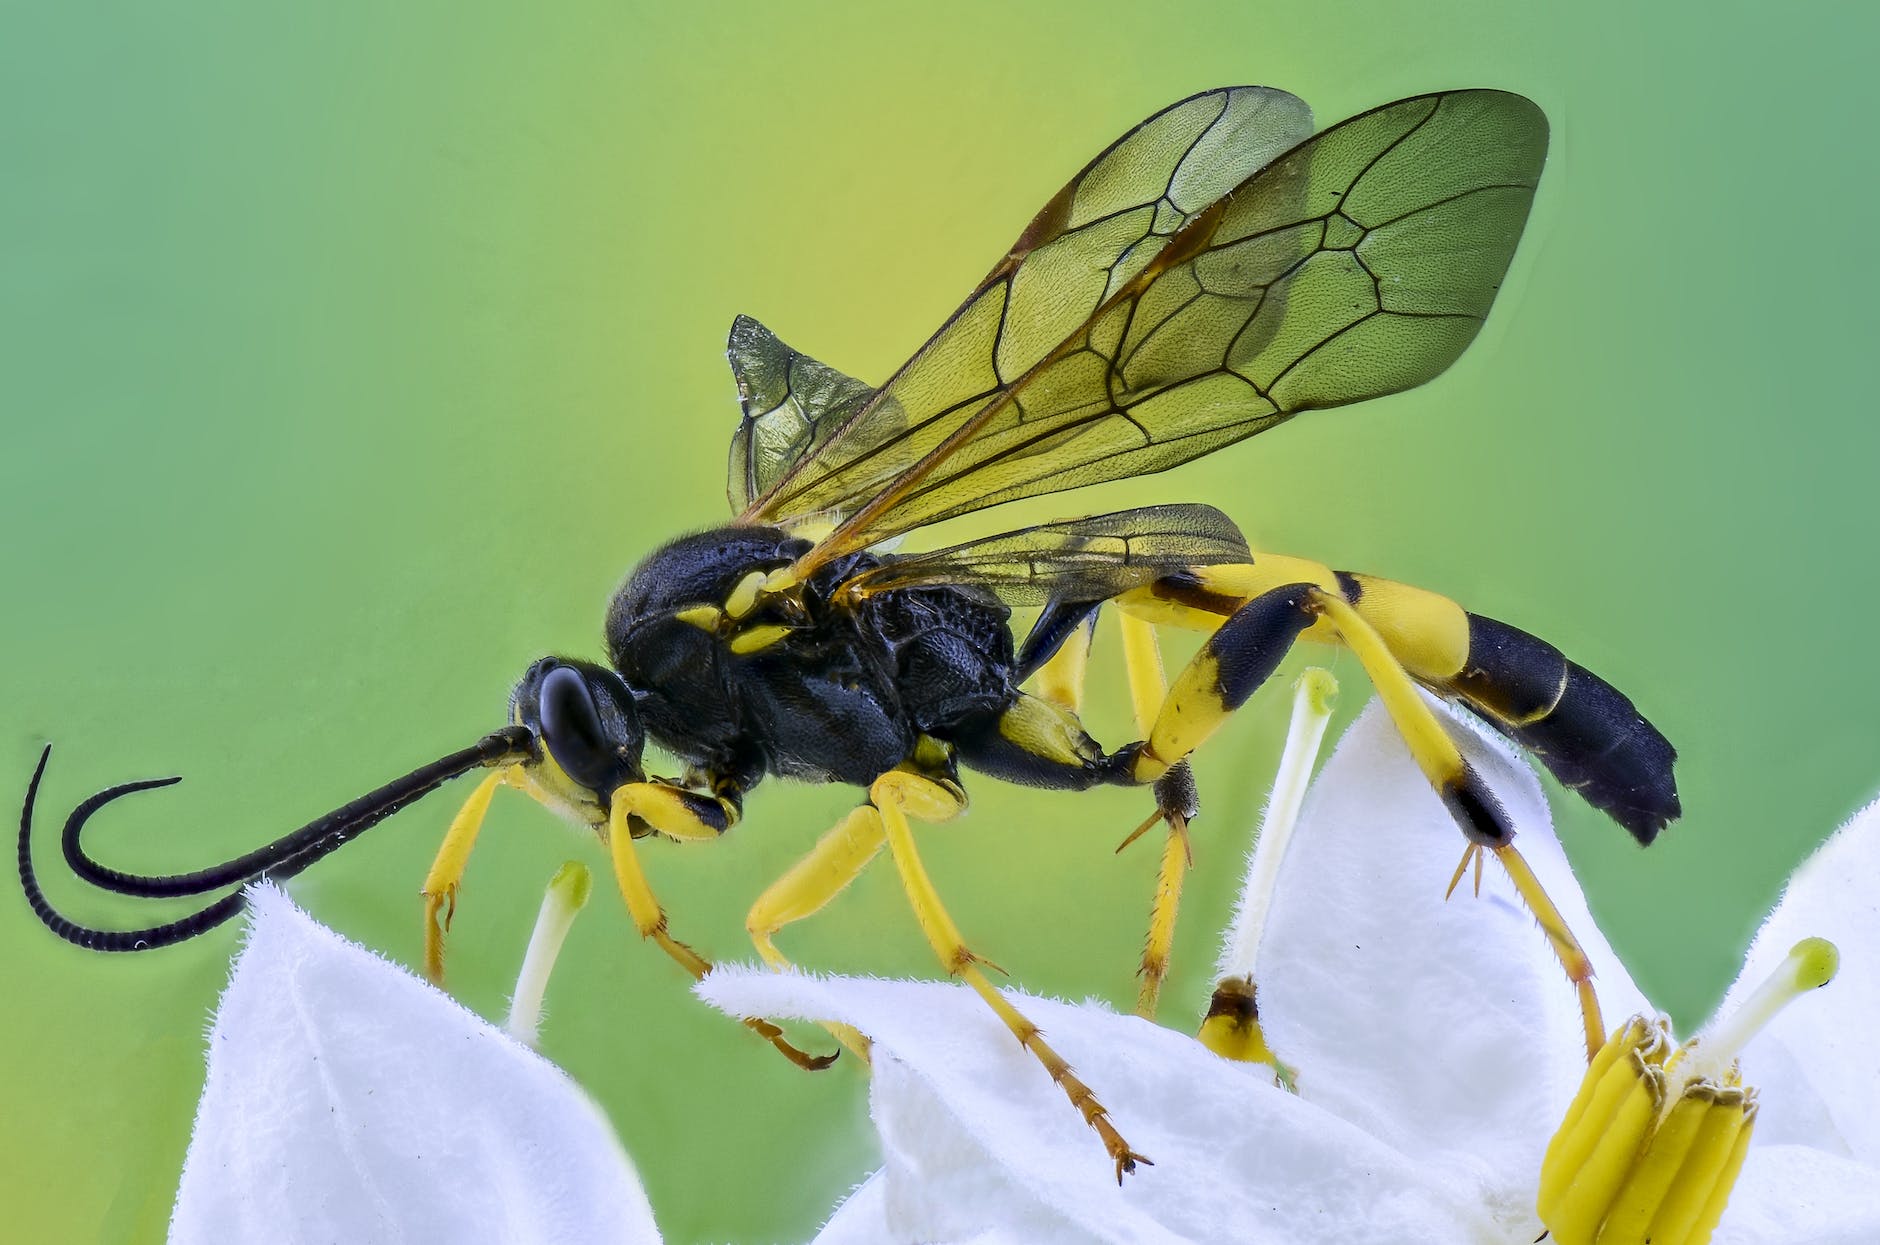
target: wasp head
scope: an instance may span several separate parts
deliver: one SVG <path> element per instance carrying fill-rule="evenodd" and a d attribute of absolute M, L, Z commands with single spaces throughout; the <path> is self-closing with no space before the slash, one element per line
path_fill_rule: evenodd
<path fill-rule="evenodd" d="M 597 826 L 606 824 L 612 796 L 624 784 L 645 780 L 641 762 L 645 736 L 631 692 L 618 674 L 595 663 L 548 656 L 532 664 L 511 695 L 511 720 L 533 731 L 541 746 L 541 758 L 524 768 L 538 798 L 581 823 Z"/>

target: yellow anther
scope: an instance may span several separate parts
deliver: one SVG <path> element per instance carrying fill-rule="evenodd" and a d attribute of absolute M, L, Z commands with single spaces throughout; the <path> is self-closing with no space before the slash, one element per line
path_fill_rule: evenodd
<path fill-rule="evenodd" d="M 674 618 L 709 632 L 716 632 L 725 617 L 724 611 L 715 606 L 707 605 L 700 605 L 675 612 Z"/>
<path fill-rule="evenodd" d="M 1635 1017 L 1598 1051 L 1543 1160 L 1536 1211 L 1558 1245 L 1704 1245 L 1719 1221 L 1743 1161 L 1757 1112 L 1756 1091 L 1741 1084 L 1735 1054 L 1782 1006 L 1833 978 L 1839 954 L 1826 940 L 1810 939 L 1798 944 L 1778 971 L 1732 1015 L 1676 1050 L 1664 1023 Z"/>
<path fill-rule="evenodd" d="M 734 620 L 744 618 L 755 605 L 768 577 L 764 571 L 752 571 L 742 578 L 726 599 L 723 612 Z"/>
<path fill-rule="evenodd" d="M 1616 1059 L 1600 1082 L 1570 1141 L 1560 1151 L 1561 1162 L 1552 1172 L 1544 1161 L 1537 1209 L 1558 1245 L 1590 1245 L 1601 1240 L 1599 1231 L 1615 1198 L 1619 1195 L 1658 1118 L 1665 1094 L 1662 1066 L 1649 1062 L 1643 1052 L 1634 1048 Z"/>
<path fill-rule="evenodd" d="M 746 655 L 760 651 L 770 646 L 793 632 L 794 628 L 778 625 L 765 625 L 746 629 L 732 638 L 729 646 L 732 652 L 741 655 Z"/>

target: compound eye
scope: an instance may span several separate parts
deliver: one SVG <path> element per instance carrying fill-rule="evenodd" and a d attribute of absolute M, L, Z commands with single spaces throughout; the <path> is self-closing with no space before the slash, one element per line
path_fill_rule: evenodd
<path fill-rule="evenodd" d="M 610 795 L 610 782 L 619 761 L 605 734 L 595 703 L 584 679 L 576 670 L 562 665 L 546 675 L 539 688 L 539 711 L 543 740 L 553 757 L 569 777 L 591 790 Z"/>

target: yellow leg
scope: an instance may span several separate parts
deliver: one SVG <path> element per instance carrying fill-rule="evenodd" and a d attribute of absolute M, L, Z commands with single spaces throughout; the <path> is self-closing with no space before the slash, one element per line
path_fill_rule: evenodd
<path fill-rule="evenodd" d="M 1416 689 L 1411 678 L 1375 629 L 1338 594 L 1319 590 L 1313 601 L 1363 666 L 1420 768 L 1475 844 L 1492 849 L 1541 926 L 1581 1005 L 1589 1060 L 1605 1041 L 1605 1030 L 1593 988 L 1591 964 L 1557 908 L 1511 842 L 1513 830 L 1493 796 L 1468 765 L 1448 733 Z"/>
<path fill-rule="evenodd" d="M 1186 811 L 1158 807 L 1157 814 L 1137 829 L 1138 836 L 1157 820 L 1166 820 L 1169 829 L 1157 876 L 1139 972 L 1140 980 L 1136 1014 L 1153 1020 L 1168 968 L 1186 871 L 1192 862 Z M 1164 670 L 1153 624 L 1127 613 L 1119 613 L 1125 662 L 1139 737 L 1147 739 L 1167 699 Z"/>
<path fill-rule="evenodd" d="M 1462 615 L 1441 598 L 1397 585 L 1384 593 L 1381 581 L 1366 581 L 1367 609 L 1354 608 L 1333 571 L 1298 559 L 1263 557 L 1251 566 L 1207 568 L 1196 576 L 1207 594 L 1208 612 L 1227 613 L 1215 635 L 1178 678 L 1155 725 L 1138 768 L 1145 778 L 1180 760 L 1212 733 L 1250 691 L 1242 675 L 1228 695 L 1220 640 L 1251 607 L 1264 606 L 1271 621 L 1239 634 L 1242 644 L 1287 637 L 1281 624 L 1293 608 L 1318 619 L 1307 624 L 1299 613 L 1286 622 L 1299 638 L 1339 642 L 1358 658 L 1418 766 L 1474 845 L 1494 851 L 1544 930 L 1580 1001 L 1591 1052 L 1605 1039 L 1587 959 L 1551 900 L 1510 844 L 1513 831 L 1492 792 L 1471 769 L 1443 725 L 1422 698 L 1407 667 L 1370 619 L 1374 613 L 1413 653 L 1419 677 L 1432 677 L 1458 658 L 1452 615 Z M 1135 592 L 1121 602 L 1125 610 L 1145 619 L 1161 619 L 1191 626 L 1207 614 L 1193 605 Z M 1270 646 L 1264 658 L 1278 660 Z M 1290 583 L 1271 581 L 1297 575 Z"/>
<path fill-rule="evenodd" d="M 786 968 L 792 966 L 771 940 L 781 928 L 814 915 L 858 877 L 886 841 L 879 811 L 873 805 L 864 805 L 851 813 L 823 836 L 811 851 L 761 894 L 747 916 L 746 928 L 761 957 L 775 967 Z"/>
<path fill-rule="evenodd" d="M 444 938 L 454 917 L 456 898 L 467 863 L 497 787 L 510 781 L 515 769 L 511 766 L 490 773 L 478 784 L 454 818 L 427 875 L 421 891 L 424 901 L 424 965 L 427 978 L 434 984 L 442 985 L 444 977 Z"/>
<path fill-rule="evenodd" d="M 710 962 L 668 932 L 667 918 L 643 871 L 630 831 L 630 819 L 633 815 L 660 811 L 666 798 L 643 789 L 672 790 L 660 784 L 630 784 L 614 794 L 608 829 L 608 843 L 615 879 L 641 937 L 651 939 L 695 979 L 703 978 L 712 968 Z M 788 1042 L 775 1024 L 754 1016 L 743 1021 L 799 1067 L 814 1070 L 829 1066 L 835 1055 L 811 1057 Z"/>
<path fill-rule="evenodd" d="M 1081 711 L 1092 633 L 1090 626 L 1078 625 L 1057 651 L 1036 673 L 1036 695 L 1075 714 Z"/>
<path fill-rule="evenodd" d="M 1593 971 L 1589 960 L 1557 908 L 1523 858 L 1511 843 L 1493 849 L 1522 899 L 1539 923 L 1564 971 L 1573 985 L 1581 1007 L 1588 1060 L 1592 1060 L 1604 1044 L 1606 1036 L 1599 1003 L 1592 984 Z"/>
<path fill-rule="evenodd" d="M 1031 1052 L 1098 1136 L 1114 1162 L 1119 1183 L 1123 1175 L 1149 1159 L 1133 1151 L 1109 1121 L 1105 1109 L 1088 1086 L 1074 1074 L 1066 1061 L 1044 1041 L 1040 1030 L 993 987 L 979 966 L 984 961 L 968 948 L 941 901 L 916 850 L 908 818 L 909 814 L 928 821 L 943 820 L 956 814 L 962 803 L 957 790 L 916 774 L 896 770 L 882 776 L 871 786 L 871 802 L 879 809 L 886 838 L 920 927 L 946 970 L 969 984 L 1004 1022 L 1025 1049 Z"/>
<path fill-rule="evenodd" d="M 1161 712 L 1166 693 L 1164 670 L 1153 626 L 1142 618 L 1129 613 L 1119 613 L 1118 617 L 1133 710 L 1139 731 L 1145 736 Z"/>
<path fill-rule="evenodd" d="M 814 915 L 858 877 L 879 851 L 886 838 L 879 811 L 871 805 L 863 805 L 824 835 L 810 852 L 761 894 L 747 915 L 746 928 L 761 957 L 774 968 L 792 968 L 791 962 L 776 948 L 772 937 L 785 926 Z M 850 1026 L 828 1022 L 823 1027 L 863 1060 L 868 1058 L 868 1040 Z"/>
<path fill-rule="evenodd" d="M 1322 591 L 1313 593 L 1313 603 L 1360 662 L 1420 769 L 1438 791 L 1448 795 L 1450 788 L 1463 781 L 1467 766 L 1454 742 L 1425 702 L 1406 670 L 1374 628 L 1338 594 Z"/>

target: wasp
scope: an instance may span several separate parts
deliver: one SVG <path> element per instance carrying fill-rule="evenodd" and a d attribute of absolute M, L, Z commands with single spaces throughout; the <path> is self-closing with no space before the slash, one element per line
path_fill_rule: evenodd
<path fill-rule="evenodd" d="M 1549 127 L 1531 100 L 1491 89 L 1438 92 L 1388 103 L 1317 133 L 1301 100 L 1271 88 L 1235 87 L 1198 93 L 1153 115 L 1104 150 L 1050 200 L 937 333 L 877 389 L 797 352 L 747 317 L 733 323 L 727 350 L 743 410 L 730 447 L 730 523 L 678 538 L 645 558 L 613 596 L 605 620 L 606 662 L 546 656 L 522 675 L 501 728 L 241 857 L 184 875 L 135 875 L 101 865 L 83 846 L 85 822 L 108 802 L 176 779 L 126 783 L 91 796 L 65 822 L 63 855 L 81 880 L 140 899 L 223 894 L 184 918 L 134 931 L 85 928 L 50 907 L 33 874 L 29 836 L 43 753 L 22 814 L 19 876 L 36 914 L 58 936 L 97 951 L 137 951 L 190 939 L 239 912 L 246 882 L 292 876 L 453 778 L 481 771 L 423 886 L 426 970 L 437 979 L 461 876 L 495 790 L 515 787 L 598 835 L 637 929 L 696 977 L 711 964 L 673 934 L 640 860 L 642 839 L 715 840 L 741 821 L 746 796 L 767 776 L 857 786 L 865 798 L 754 903 L 746 927 L 761 957 L 782 967 L 778 931 L 817 912 L 886 850 L 939 963 L 985 998 L 1099 1136 L 1120 1177 L 1140 1160 L 1089 1088 L 989 980 L 924 868 L 913 827 L 957 817 L 967 806 L 964 771 L 1066 792 L 1108 784 L 1150 787 L 1170 837 L 1160 895 L 1173 896 L 1196 799 L 1186 760 L 1263 683 L 1297 640 L 1344 646 L 1362 665 L 1417 762 L 1468 840 L 1463 865 L 1496 855 L 1543 926 L 1582 1002 L 1590 1049 L 1603 1039 L 1585 955 L 1514 847 L 1508 818 L 1433 715 L 1419 689 L 1460 701 L 1645 844 L 1680 813 L 1671 746 L 1622 693 L 1538 638 L 1423 589 L 1289 555 L 1253 551 L 1229 517 L 1205 505 L 1165 504 L 1045 524 L 926 552 L 888 551 L 889 543 L 927 525 L 1025 498 L 1164 471 L 1314 411 L 1381 397 L 1431 381 L 1461 355 L 1483 324 L 1519 242 L 1545 160 Z M 1118 613 L 1139 738 L 1114 749 L 1097 743 L 1078 715 L 1093 625 L 1105 606 Z M 1173 898 L 1153 909 L 1140 1010 L 1152 1011 L 1174 927 Z M 1165 679 L 1156 634 L 1171 627 L 1206 637 L 1192 661 Z M 762 1017 L 745 1021 L 801 1066 L 823 1066 Z M 677 779 L 648 774 L 649 741 L 683 763 Z M 1021 638 L 1012 611 L 1037 610 Z"/>

